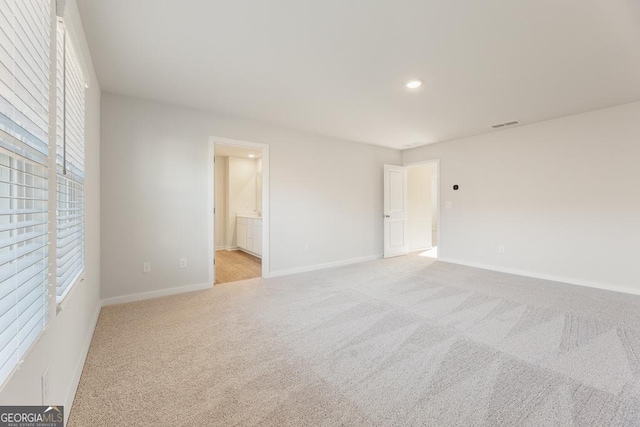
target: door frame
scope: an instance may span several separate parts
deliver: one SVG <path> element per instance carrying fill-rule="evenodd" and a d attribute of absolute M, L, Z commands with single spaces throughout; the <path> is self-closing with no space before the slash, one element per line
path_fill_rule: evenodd
<path fill-rule="evenodd" d="M 268 277 L 270 270 L 270 255 L 269 251 L 270 225 L 269 172 L 269 145 L 267 144 L 212 136 L 209 139 L 208 162 L 209 166 L 208 171 L 208 233 L 207 233 L 209 260 L 209 281 L 213 286 L 215 282 L 215 145 L 217 144 L 261 150 L 262 154 L 262 264 L 262 277 Z"/>
<path fill-rule="evenodd" d="M 441 230 L 442 229 L 441 222 L 441 182 L 440 163 L 440 159 L 433 159 L 429 160 L 420 161 L 404 163 L 402 165 L 406 168 L 414 166 L 418 166 L 431 163 L 436 165 L 436 174 L 437 184 L 436 188 L 437 220 L 438 225 L 437 234 L 437 245 L 438 249 L 436 259 L 440 259 L 441 247 L 442 249 Z"/>

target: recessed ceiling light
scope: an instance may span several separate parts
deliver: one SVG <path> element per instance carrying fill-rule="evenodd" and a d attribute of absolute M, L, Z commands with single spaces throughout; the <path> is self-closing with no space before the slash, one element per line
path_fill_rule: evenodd
<path fill-rule="evenodd" d="M 256 156 L 253 154 L 249 154 L 248 158 L 249 156 L 249 158 L 253 158 Z"/>
<path fill-rule="evenodd" d="M 406 87 L 411 89 L 415 89 L 420 87 L 421 85 L 422 87 L 423 81 L 421 80 L 412 80 L 408 82 L 407 81 Z"/>

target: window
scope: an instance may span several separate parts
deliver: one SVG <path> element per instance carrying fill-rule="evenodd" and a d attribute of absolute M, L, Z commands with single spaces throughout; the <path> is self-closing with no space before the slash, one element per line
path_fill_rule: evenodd
<path fill-rule="evenodd" d="M 84 268 L 84 156 L 85 82 L 80 64 L 62 23 L 59 23 L 55 46 L 52 45 L 51 23 L 52 13 L 50 0 L 0 0 L 0 384 L 4 383 L 42 332 L 50 316 L 55 314 L 55 301 L 61 301 L 82 275 Z M 56 240 L 49 239 L 50 223 L 55 223 Z M 55 177 L 55 191 L 49 191 L 49 173 Z M 55 144 L 49 144 L 54 137 L 49 130 L 55 124 Z M 54 71 L 56 78 L 56 87 L 50 84 Z M 48 283 L 55 272 L 56 284 Z M 55 69 L 51 60 L 51 53 L 55 54 Z M 55 98 L 55 108 L 50 107 Z"/>
<path fill-rule="evenodd" d="M 48 319 L 48 193 L 50 96 L 50 28 L 51 10 L 49 0 L 0 0 L 0 383 L 4 382 L 42 331 Z"/>
<path fill-rule="evenodd" d="M 57 136 L 56 160 L 57 176 L 57 294 L 58 300 L 62 300 L 71 288 L 79 279 L 84 269 L 84 164 L 85 82 L 80 65 L 64 26 L 60 23 L 58 28 L 57 63 Z"/>

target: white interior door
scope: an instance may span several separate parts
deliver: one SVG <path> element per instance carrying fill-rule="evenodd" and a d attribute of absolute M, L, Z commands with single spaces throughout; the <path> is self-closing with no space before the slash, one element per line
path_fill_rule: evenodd
<path fill-rule="evenodd" d="M 407 176 L 405 167 L 393 165 L 384 165 L 384 258 L 404 255 L 409 252 L 409 246 L 407 236 Z"/>

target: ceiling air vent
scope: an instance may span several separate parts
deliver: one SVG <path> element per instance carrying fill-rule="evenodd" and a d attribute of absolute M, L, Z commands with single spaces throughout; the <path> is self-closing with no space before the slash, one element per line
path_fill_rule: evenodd
<path fill-rule="evenodd" d="M 495 124 L 490 126 L 491 128 L 496 129 L 514 125 L 521 123 L 517 120 L 513 120 L 508 122 Z"/>

